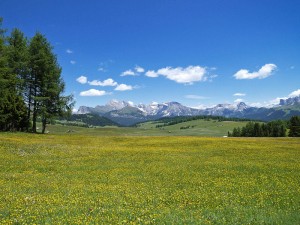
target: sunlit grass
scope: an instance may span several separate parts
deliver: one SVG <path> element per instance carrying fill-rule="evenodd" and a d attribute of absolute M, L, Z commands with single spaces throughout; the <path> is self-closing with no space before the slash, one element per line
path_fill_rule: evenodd
<path fill-rule="evenodd" d="M 300 139 L 284 138 L 261 138 L 257 139 L 186 137 L 100 137 L 88 135 L 67 134 L 61 135 L 38 135 L 2 133 L 0 137 L 0 224 L 87 224 L 119 224 L 123 223 L 152 224 L 264 224 L 296 224 L 300 222 Z"/>

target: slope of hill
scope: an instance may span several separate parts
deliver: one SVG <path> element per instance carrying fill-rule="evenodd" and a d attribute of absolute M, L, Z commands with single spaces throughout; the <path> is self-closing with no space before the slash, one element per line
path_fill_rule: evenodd
<path fill-rule="evenodd" d="M 120 127 L 114 126 L 98 127 L 94 127 L 86 128 L 88 127 L 70 126 L 67 124 L 63 126 L 58 124 L 56 125 L 49 125 L 46 130 L 53 134 L 62 134 L 66 133 L 70 131 L 75 134 L 84 134 L 96 136 L 216 136 L 221 137 L 227 135 L 228 131 L 232 131 L 236 127 L 241 127 L 246 125 L 247 121 L 221 121 L 217 119 L 203 119 L 187 120 L 187 121 L 174 124 L 165 126 L 167 118 L 163 120 L 152 121 L 144 122 L 139 124 L 135 127 Z"/>
<path fill-rule="evenodd" d="M 57 121 L 57 123 L 65 125 L 69 125 L 86 127 L 93 126 L 119 126 L 119 124 L 113 121 L 108 118 L 94 114 L 74 114 L 67 120 L 63 120 Z"/>

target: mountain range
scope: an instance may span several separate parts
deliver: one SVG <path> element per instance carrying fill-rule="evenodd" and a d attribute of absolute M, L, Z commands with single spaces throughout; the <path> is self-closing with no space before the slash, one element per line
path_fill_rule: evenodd
<path fill-rule="evenodd" d="M 148 105 L 142 104 L 135 105 L 130 102 L 114 100 L 109 101 L 107 104 L 94 107 L 80 106 L 76 114 L 96 114 L 107 118 L 123 126 L 129 126 L 139 122 L 142 122 L 166 117 L 185 116 L 208 115 L 229 117 L 253 119 L 265 121 L 268 121 L 280 119 L 288 119 L 294 115 L 300 115 L 300 96 L 284 99 L 280 99 L 280 103 L 270 108 L 262 107 L 254 107 L 247 105 L 243 102 L 240 102 L 236 104 L 219 104 L 213 107 L 202 109 L 198 109 L 185 106 L 177 102 L 158 103 L 154 102 Z"/>

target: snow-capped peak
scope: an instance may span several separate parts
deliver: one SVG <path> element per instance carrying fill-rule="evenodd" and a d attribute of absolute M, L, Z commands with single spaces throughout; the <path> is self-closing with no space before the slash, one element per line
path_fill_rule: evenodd
<path fill-rule="evenodd" d="M 131 105 L 131 102 L 121 101 L 114 99 L 110 101 L 105 105 L 108 106 L 114 109 L 114 110 L 118 110 Z"/>

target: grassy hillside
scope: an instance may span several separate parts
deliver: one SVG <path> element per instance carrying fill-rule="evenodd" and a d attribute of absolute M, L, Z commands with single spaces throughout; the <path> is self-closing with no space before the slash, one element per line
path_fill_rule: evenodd
<path fill-rule="evenodd" d="M 117 127 L 109 126 L 101 128 L 84 128 L 72 126 L 52 125 L 48 125 L 47 130 L 51 133 L 58 133 L 63 134 L 68 132 L 74 134 L 81 134 L 81 133 L 93 135 L 108 136 L 122 135 L 123 136 L 127 135 L 128 136 L 220 136 L 218 137 L 226 135 L 228 131 L 232 131 L 234 127 L 240 127 L 244 126 L 248 122 L 225 121 L 209 120 L 211 121 L 203 120 L 194 120 L 189 122 L 179 123 L 174 125 L 156 128 L 157 125 L 162 125 L 163 123 L 158 121 L 142 123 L 137 126 L 139 127 Z"/>
<path fill-rule="evenodd" d="M 298 224 L 300 220 L 300 139 L 284 138 L 247 138 L 163 137 L 101 137 L 87 134 L 39 135 L 7 133 L 0 133 L 0 224 L 166 224 Z"/>
<path fill-rule="evenodd" d="M 107 118 L 96 114 L 72 114 L 68 120 L 56 120 L 56 123 L 59 124 L 64 125 L 79 126 L 83 127 L 98 126 L 118 126 L 118 124 Z"/>
<path fill-rule="evenodd" d="M 223 136 L 227 135 L 227 132 L 232 130 L 235 127 L 240 127 L 244 126 L 247 122 L 243 121 L 228 121 L 206 120 L 201 119 L 189 121 L 167 126 L 158 127 L 159 125 L 163 125 L 164 123 L 159 121 L 149 122 L 143 123 L 138 125 L 139 129 L 148 131 L 148 132 L 164 134 L 176 135 L 185 136 L 183 135 L 192 136 Z"/>

